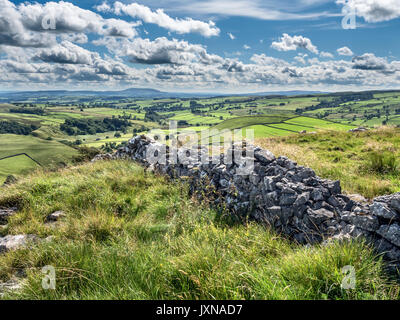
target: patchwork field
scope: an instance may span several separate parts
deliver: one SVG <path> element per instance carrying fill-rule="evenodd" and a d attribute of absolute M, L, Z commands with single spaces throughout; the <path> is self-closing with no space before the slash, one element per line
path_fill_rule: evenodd
<path fill-rule="evenodd" d="M 213 129 L 223 130 L 242 129 L 245 136 L 247 129 L 254 130 L 255 138 L 285 137 L 298 136 L 300 132 L 313 133 L 326 132 L 344 132 L 359 126 L 376 127 L 384 125 L 400 125 L 400 92 L 364 92 L 362 93 L 343 93 L 294 96 L 233 96 L 191 99 L 145 99 L 129 98 L 113 99 L 97 97 L 33 97 L 25 101 L 12 101 L 0 105 L 0 121 L 13 122 L 26 126 L 35 126 L 35 130 L 28 136 L 7 135 L 0 134 L 1 147 L 0 154 L 15 154 L 24 152 L 42 159 L 45 166 L 54 163 L 68 162 L 74 154 L 78 153 L 77 148 L 85 146 L 109 152 L 117 148 L 133 136 L 156 128 L 168 135 L 169 121 L 177 121 L 179 132 L 191 131 L 200 132 Z M 123 130 L 115 129 L 89 132 L 76 127 L 71 135 L 59 128 L 67 121 L 104 121 L 108 119 L 117 119 L 127 122 L 129 126 Z M 29 158 L 21 158 L 1 162 L 0 172 L 2 177 L 10 173 L 21 174 L 37 167 Z"/>

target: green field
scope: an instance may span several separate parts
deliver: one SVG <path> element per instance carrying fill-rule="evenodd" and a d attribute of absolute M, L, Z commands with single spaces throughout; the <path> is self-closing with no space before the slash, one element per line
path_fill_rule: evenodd
<path fill-rule="evenodd" d="M 231 120 L 236 120 L 236 124 L 240 125 L 245 122 L 250 123 L 250 119 L 254 119 L 253 123 L 264 123 L 262 124 L 251 125 L 243 128 L 243 136 L 246 129 L 254 130 L 254 136 L 257 138 L 280 136 L 287 136 L 300 133 L 304 131 L 309 132 L 332 131 L 348 131 L 356 126 L 345 125 L 324 120 L 307 117 L 294 117 L 278 122 L 274 122 L 279 119 L 275 117 L 267 118 L 269 117 L 246 117 L 246 121 L 242 122 L 240 118 L 226 121 L 232 123 L 234 122 Z"/>
<path fill-rule="evenodd" d="M 21 153 L 26 153 L 45 167 L 56 166 L 61 163 L 68 163 L 78 152 L 74 149 L 56 141 L 49 141 L 30 136 L 23 136 L 8 134 L 0 135 L 0 158 L 1 158 Z M 0 160 L 0 184 L 8 174 L 15 174 L 17 175 L 38 167 L 36 163 L 24 156 L 4 160 Z"/>
<path fill-rule="evenodd" d="M 27 173 L 32 170 L 39 168 L 38 164 L 29 158 L 24 155 L 15 157 L 1 160 L 0 161 L 0 184 L 2 184 L 8 175 L 18 175 L 22 174 Z"/>
<path fill-rule="evenodd" d="M 227 129 L 231 130 L 235 129 L 239 129 L 250 126 L 257 125 L 262 125 L 266 124 L 279 123 L 291 118 L 287 116 L 283 115 L 276 114 L 278 115 L 253 116 L 238 117 L 226 120 L 215 126 L 214 128 L 219 130 L 223 130 Z"/>
<path fill-rule="evenodd" d="M 34 133 L 35 137 L 28 137 L 32 141 L 26 144 L 21 143 L 20 139 L 26 141 L 27 137 L 20 137 L 9 135 L 0 135 L 1 143 L 10 145 L 0 153 L 9 152 L 15 154 L 23 151 L 29 154 L 35 151 L 34 145 L 40 145 L 44 154 L 51 154 L 40 158 L 46 158 L 45 167 L 48 163 L 67 162 L 77 151 L 70 147 L 66 147 L 65 143 L 75 148 L 80 145 L 106 150 L 115 149 L 136 134 L 146 133 L 154 128 L 168 134 L 169 121 L 178 121 L 178 132 L 192 131 L 201 132 L 208 129 L 228 130 L 239 129 L 252 129 L 256 138 L 281 137 L 296 135 L 303 131 L 310 133 L 326 131 L 343 132 L 359 126 L 376 127 L 384 125 L 400 125 L 400 92 L 365 92 L 363 93 L 345 93 L 298 96 L 234 96 L 191 99 L 144 99 L 126 98 L 109 100 L 99 97 L 84 99 L 83 103 L 79 97 L 34 98 L 24 101 L 0 104 L 0 120 L 13 121 L 27 125 L 35 125 L 39 127 Z M 60 130 L 60 125 L 68 119 L 94 119 L 99 120 L 112 117 L 128 119 L 130 125 L 128 131 L 120 132 L 112 131 L 93 134 L 79 134 L 71 136 Z M 19 174 L 35 167 L 28 159 L 21 158 L 11 162 L 2 161 L 2 176 L 11 172 Z M 31 107 L 41 108 L 46 112 L 42 115 L 23 113 L 11 113 L 10 108 Z M 158 114 L 155 119 L 145 117 L 151 112 Z"/>

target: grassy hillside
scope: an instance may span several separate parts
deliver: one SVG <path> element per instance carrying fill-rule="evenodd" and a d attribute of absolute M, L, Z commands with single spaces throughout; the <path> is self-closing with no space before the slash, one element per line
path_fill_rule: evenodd
<path fill-rule="evenodd" d="M 238 129 L 254 125 L 265 124 L 279 123 L 286 120 L 291 116 L 275 114 L 277 115 L 257 116 L 251 116 L 237 117 L 230 119 L 226 120 L 222 122 L 213 128 L 220 130 L 228 129 L 230 130 L 234 129 Z"/>
<path fill-rule="evenodd" d="M 15 185 L 1 189 L 0 206 L 18 204 L 22 210 L 10 219 L 8 227 L 2 230 L 2 234 L 36 234 L 43 238 L 53 236 L 51 241 L 43 242 L 30 249 L 21 249 L 0 256 L 0 280 L 6 280 L 17 270 L 24 269 L 28 277 L 23 290 L 5 298 L 44 299 L 394 299 L 399 296 L 399 286 L 389 281 L 384 273 L 381 260 L 365 245 L 360 242 L 333 244 L 308 248 L 290 243 L 270 230 L 255 224 L 233 225 L 216 212 L 188 197 L 187 188 L 177 183 L 167 181 L 162 177 L 144 173 L 142 169 L 131 162 L 115 161 L 83 165 L 49 174 L 37 172 Z M 41 288 L 41 267 L 52 264 L 56 269 L 56 291 L 46 291 Z M 343 278 L 340 268 L 350 264 L 356 268 L 357 289 L 347 291 L 340 288 Z M 67 216 L 55 226 L 44 224 L 46 216 L 57 210 L 63 210 Z"/>
<path fill-rule="evenodd" d="M 2 134 L 0 137 L 0 158 L 21 153 L 26 153 L 34 159 L 44 166 L 49 167 L 59 164 L 61 162 L 65 163 L 72 159 L 72 157 L 79 153 L 74 149 L 56 141 L 43 140 L 32 136 L 25 136 L 9 134 Z M 0 185 L 4 180 L 8 174 L 19 175 L 37 167 L 37 164 L 25 156 L 3 160 L 0 160 Z"/>
<path fill-rule="evenodd" d="M 262 138 L 256 140 L 257 144 L 272 151 L 277 155 L 284 155 L 296 161 L 300 164 L 313 168 L 320 177 L 341 181 L 344 191 L 351 193 L 359 193 L 368 198 L 391 193 L 400 192 L 400 128 L 383 127 L 366 132 L 359 133 L 339 132 L 321 132 L 316 134 L 296 135 L 279 138 Z"/>

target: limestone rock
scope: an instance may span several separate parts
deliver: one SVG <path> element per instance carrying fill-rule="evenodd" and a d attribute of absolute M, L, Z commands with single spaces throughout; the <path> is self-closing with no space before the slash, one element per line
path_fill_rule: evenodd
<path fill-rule="evenodd" d="M 12 250 L 16 250 L 20 248 L 26 247 L 29 243 L 38 241 L 38 237 L 34 235 L 8 235 L 4 237 L 0 237 L 0 253 L 3 253 Z"/>
<path fill-rule="evenodd" d="M 388 205 L 384 203 L 378 202 L 374 202 L 371 206 L 371 213 L 376 216 L 379 217 L 389 220 L 394 220 L 398 218 L 396 213 L 390 209 Z"/>
<path fill-rule="evenodd" d="M 378 230 L 379 226 L 379 222 L 377 218 L 377 217 L 370 215 L 356 215 L 352 217 L 351 221 L 355 226 L 367 231 L 374 231 Z"/>
<path fill-rule="evenodd" d="M 273 153 L 268 150 L 260 150 L 254 152 L 254 157 L 262 163 L 264 164 L 268 164 L 275 160 L 276 159 Z"/>
<path fill-rule="evenodd" d="M 62 218 L 63 218 L 67 215 L 62 211 L 57 211 L 47 216 L 46 221 L 47 222 L 49 223 L 58 221 L 59 220 Z"/>
<path fill-rule="evenodd" d="M 395 224 L 389 225 L 383 225 L 378 229 L 377 233 L 392 244 L 397 245 L 395 246 L 400 247 L 400 227 L 396 222 Z"/>
<path fill-rule="evenodd" d="M 316 225 L 320 225 L 323 222 L 334 217 L 334 213 L 322 208 L 323 209 L 316 210 L 308 209 L 307 213 L 312 222 L 316 224 Z"/>

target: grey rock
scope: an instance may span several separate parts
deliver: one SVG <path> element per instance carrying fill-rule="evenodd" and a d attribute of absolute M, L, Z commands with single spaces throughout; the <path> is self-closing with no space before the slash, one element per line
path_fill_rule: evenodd
<path fill-rule="evenodd" d="M 323 208 L 329 211 L 335 212 L 335 208 L 329 204 L 324 201 L 322 201 L 322 208 Z"/>
<path fill-rule="evenodd" d="M 293 205 L 297 198 L 297 195 L 294 193 L 295 194 L 283 193 L 282 194 L 280 198 L 280 205 Z"/>
<path fill-rule="evenodd" d="M 400 215 L 400 195 L 398 196 L 397 196 L 391 199 L 390 203 L 390 207 L 397 211 L 397 213 L 399 213 Z"/>
<path fill-rule="evenodd" d="M 332 197 L 331 195 L 327 201 L 328 203 L 334 207 L 338 208 L 339 206 L 340 208 L 340 203 L 338 199 L 336 197 L 332 195 Z"/>
<path fill-rule="evenodd" d="M 282 193 L 290 195 L 295 195 L 296 193 L 293 189 L 287 186 L 283 186 L 281 190 Z"/>
<path fill-rule="evenodd" d="M 312 169 L 308 168 L 303 168 L 299 170 L 298 174 L 301 178 L 303 180 L 310 178 L 315 176 L 315 172 Z"/>
<path fill-rule="evenodd" d="M 333 236 L 337 233 L 338 229 L 334 226 L 330 226 L 326 229 L 326 233 L 327 235 L 332 237 Z"/>
<path fill-rule="evenodd" d="M 55 222 L 61 219 L 62 218 L 63 218 L 67 215 L 62 211 L 57 211 L 47 216 L 46 221 L 47 222 Z"/>
<path fill-rule="evenodd" d="M 267 191 L 274 191 L 275 189 L 276 184 L 275 183 L 273 178 L 271 177 L 265 177 L 264 180 L 264 184 Z"/>
<path fill-rule="evenodd" d="M 393 249 L 393 245 L 392 245 L 387 241 L 384 239 L 382 238 L 375 241 L 375 245 L 374 243 L 376 250 L 380 253 L 382 253 L 390 251 Z"/>
<path fill-rule="evenodd" d="M 276 158 L 270 151 L 239 142 L 226 149 L 233 157 L 234 163 L 225 163 L 230 158 L 223 155 L 210 157 L 207 149 L 201 150 L 201 158 L 181 151 L 176 163 L 172 148 L 166 147 L 166 164 L 157 163 L 151 168 L 157 173 L 165 174 L 174 179 L 181 178 L 190 182 L 190 192 L 197 194 L 200 198 L 210 186 L 216 189 L 210 200 L 216 206 L 223 205 L 235 215 L 248 217 L 262 223 L 276 227 L 279 231 L 304 244 L 312 244 L 323 241 L 327 238 L 339 240 L 345 240 L 362 236 L 368 241 L 375 244 L 378 252 L 387 251 L 390 258 L 400 262 L 400 223 L 389 224 L 400 220 L 400 193 L 375 198 L 372 204 L 360 195 L 343 195 L 339 181 L 332 181 L 318 177 L 312 169 L 300 166 L 286 157 Z M 145 167 L 150 167 L 145 154 L 156 147 L 160 147 L 159 143 L 144 136 L 138 136 L 130 140 L 126 147 L 121 148 L 114 155 L 101 155 L 96 158 L 105 160 L 120 159 L 132 159 L 139 162 Z M 254 158 L 247 157 L 251 148 L 254 148 Z M 250 164 L 254 160 L 254 167 Z"/>
<path fill-rule="evenodd" d="M 320 201 L 324 199 L 322 191 L 319 189 L 314 189 L 311 193 L 311 199 L 313 199 L 315 201 Z"/>
<path fill-rule="evenodd" d="M 350 198 L 348 199 L 352 200 L 357 203 L 366 203 L 369 201 L 366 198 L 359 194 L 351 194 L 347 196 Z"/>
<path fill-rule="evenodd" d="M 228 181 L 225 179 L 220 179 L 219 184 L 222 186 L 220 187 L 227 188 L 229 185 L 229 181 Z"/>
<path fill-rule="evenodd" d="M 400 250 L 397 248 L 393 248 L 393 249 L 386 252 L 384 252 L 387 259 L 393 261 L 391 262 L 396 262 L 397 266 L 399 264 L 400 260 Z"/>
<path fill-rule="evenodd" d="M 347 223 L 352 223 L 352 222 L 356 215 L 353 213 L 348 212 L 341 215 L 342 222 L 343 221 Z"/>
<path fill-rule="evenodd" d="M 282 208 L 279 206 L 275 206 L 271 207 L 267 209 L 268 213 L 272 215 L 276 215 L 280 216 L 282 211 Z"/>
<path fill-rule="evenodd" d="M 305 192 L 300 195 L 299 195 L 294 203 L 294 207 L 299 207 L 306 204 L 309 200 L 310 198 L 310 194 L 309 192 Z"/>
<path fill-rule="evenodd" d="M 267 150 L 261 150 L 254 152 L 254 157 L 259 161 L 264 164 L 268 164 L 275 160 L 276 159 L 273 153 Z"/>
<path fill-rule="evenodd" d="M 269 206 L 274 206 L 278 201 L 278 195 L 276 191 L 272 192 L 269 193 L 265 194 L 264 194 L 263 198 L 264 200 L 268 205 Z"/>
<path fill-rule="evenodd" d="M 397 214 L 389 208 L 387 204 L 379 202 L 375 202 L 371 205 L 370 210 L 371 208 L 371 213 L 376 216 L 379 217 L 390 220 L 394 220 L 397 219 Z"/>
<path fill-rule="evenodd" d="M 2 253 L 13 250 L 16 250 L 27 246 L 29 243 L 38 241 L 38 237 L 34 235 L 8 235 L 4 237 L 0 237 L 0 253 Z"/>
<path fill-rule="evenodd" d="M 331 181 L 327 182 L 326 186 L 332 195 L 337 195 L 341 193 L 341 189 L 340 182 L 339 180 L 335 181 Z"/>
<path fill-rule="evenodd" d="M 397 245 L 395 246 L 400 247 L 400 226 L 396 223 L 395 223 L 391 225 L 383 225 L 378 229 L 376 233 L 378 234 L 388 241 L 392 244 Z"/>
<path fill-rule="evenodd" d="M 349 203 L 348 201 L 344 209 L 346 211 L 351 211 L 355 208 L 357 204 L 353 200 L 349 200 Z"/>
<path fill-rule="evenodd" d="M 311 221 L 317 225 L 319 225 L 325 221 L 334 217 L 334 213 L 329 211 L 325 209 L 321 209 L 317 210 L 308 209 L 307 213 Z"/>
<path fill-rule="evenodd" d="M 351 221 L 353 224 L 361 229 L 369 231 L 374 231 L 378 230 L 379 226 L 379 222 L 377 218 L 377 217 L 370 215 L 356 215 L 352 217 Z"/>

